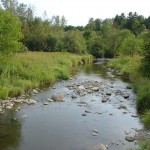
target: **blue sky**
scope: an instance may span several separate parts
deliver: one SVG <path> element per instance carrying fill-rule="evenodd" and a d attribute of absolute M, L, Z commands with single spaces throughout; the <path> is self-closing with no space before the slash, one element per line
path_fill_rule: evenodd
<path fill-rule="evenodd" d="M 82 25 L 86 25 L 88 22 L 89 18 L 93 17 L 94 18 L 101 18 L 99 19 L 111 18 L 115 16 L 116 14 L 120 14 L 123 12 L 127 15 L 130 11 L 134 12 L 136 11 L 139 15 L 143 15 L 146 17 L 150 16 L 150 0 L 17 0 L 21 3 L 34 5 L 36 9 L 35 10 L 35 14 L 38 16 L 42 17 L 43 12 L 46 11 L 49 18 L 54 15 L 58 15 L 60 16 L 64 15 L 67 21 L 67 25 L 75 25 L 73 26 Z"/>

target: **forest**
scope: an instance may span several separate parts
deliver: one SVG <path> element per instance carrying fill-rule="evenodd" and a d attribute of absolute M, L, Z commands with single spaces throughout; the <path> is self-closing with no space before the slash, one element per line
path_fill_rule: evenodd
<path fill-rule="evenodd" d="M 103 20 L 99 18 L 89 18 L 89 20 L 85 26 L 77 26 L 67 25 L 67 19 L 63 16 L 53 16 L 50 18 L 48 18 L 46 12 L 43 13 L 43 17 L 38 17 L 34 15 L 34 10 L 31 6 L 26 4 L 20 3 L 16 0 L 1 0 L 0 11 L 0 57 L 2 63 L 0 65 L 0 73 L 1 79 L 0 84 L 0 88 L 4 90 L 4 85 L 7 84 L 3 79 L 5 71 L 4 62 L 7 62 L 9 58 L 17 53 L 18 54 L 25 53 L 29 51 L 50 52 L 66 52 L 78 54 L 90 54 L 97 58 L 114 58 L 108 64 L 108 66 L 115 67 L 121 70 L 124 75 L 124 77 L 132 82 L 135 90 L 137 93 L 137 109 L 144 114 L 143 121 L 147 127 L 150 127 L 150 79 L 149 81 L 150 73 L 150 16 L 146 18 L 136 12 L 129 12 L 128 15 L 123 14 L 118 14 L 112 18 L 107 18 Z"/>

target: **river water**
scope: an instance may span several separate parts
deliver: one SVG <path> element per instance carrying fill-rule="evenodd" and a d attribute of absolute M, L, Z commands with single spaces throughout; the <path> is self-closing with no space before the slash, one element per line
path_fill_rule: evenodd
<path fill-rule="evenodd" d="M 90 64 L 81 67 L 79 71 L 72 77 L 72 80 L 57 82 L 51 87 L 30 98 L 32 98 L 38 101 L 38 103 L 34 105 L 30 105 L 22 104 L 18 106 L 15 106 L 14 110 L 7 111 L 3 114 L 0 114 L 0 150 L 91 150 L 95 145 L 100 144 L 108 145 L 108 150 L 125 150 L 131 147 L 136 147 L 136 142 L 129 142 L 125 140 L 126 134 L 133 135 L 137 132 L 133 129 L 142 129 L 143 127 L 138 117 L 133 117 L 132 115 L 136 115 L 135 101 L 136 97 L 132 89 L 126 89 L 128 83 L 123 82 L 121 79 L 111 77 L 105 72 L 104 65 L 100 63 Z M 75 84 L 82 87 L 88 83 L 96 83 L 101 84 L 101 89 L 98 91 L 86 93 L 86 95 L 80 96 L 72 89 L 70 87 Z M 49 97 L 56 93 L 63 93 L 65 97 L 65 102 L 49 102 L 48 105 L 43 105 Z M 114 93 L 117 91 L 128 92 L 130 98 L 126 99 L 121 95 Z M 102 99 L 107 91 L 111 91 L 111 95 L 106 96 L 110 98 L 103 104 Z M 20 111 L 16 112 L 15 109 L 20 106 Z M 125 108 L 119 109 L 117 108 L 121 106 L 126 106 Z M 76 95 L 76 99 L 72 99 L 72 95 Z M 85 109 L 91 112 L 92 113 L 85 113 Z M 94 128 L 98 133 L 92 132 Z M 81 114 L 87 115 L 85 117 Z"/>

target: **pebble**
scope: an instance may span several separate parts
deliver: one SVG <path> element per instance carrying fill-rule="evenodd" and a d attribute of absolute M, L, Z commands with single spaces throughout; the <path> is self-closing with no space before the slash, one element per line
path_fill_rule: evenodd
<path fill-rule="evenodd" d="M 42 105 L 48 105 L 48 103 L 46 102 Z"/>
<path fill-rule="evenodd" d="M 49 102 L 53 102 L 53 100 L 49 98 L 46 100 Z"/>
<path fill-rule="evenodd" d="M 87 116 L 87 114 L 83 113 L 82 112 L 82 116 Z"/>
<path fill-rule="evenodd" d="M 101 112 L 97 112 L 94 114 L 104 114 Z"/>
<path fill-rule="evenodd" d="M 71 99 L 76 99 L 78 97 L 74 95 L 70 96 L 73 98 Z"/>
<path fill-rule="evenodd" d="M 91 111 L 89 110 L 85 110 L 85 113 L 91 113 Z"/>
<path fill-rule="evenodd" d="M 126 131 L 123 132 L 127 135 L 128 135 L 132 132 L 130 131 L 124 130 Z"/>
<path fill-rule="evenodd" d="M 130 142 L 134 142 L 136 140 L 135 137 L 131 136 L 126 136 L 125 139 Z"/>
<path fill-rule="evenodd" d="M 95 133 L 98 133 L 98 130 L 97 129 L 93 129 L 91 130 Z"/>
<path fill-rule="evenodd" d="M 111 92 L 106 92 L 106 95 L 110 96 L 111 94 Z"/>
<path fill-rule="evenodd" d="M 23 115 L 22 118 L 28 117 L 27 116 L 27 115 Z"/>
<path fill-rule="evenodd" d="M 91 149 L 93 150 L 107 150 L 108 148 L 108 146 L 107 145 L 100 144 L 96 145 L 96 146 Z"/>
<path fill-rule="evenodd" d="M 139 115 L 133 114 L 130 116 L 137 118 L 138 116 Z"/>
<path fill-rule="evenodd" d="M 92 136 L 97 136 L 98 134 L 94 132 L 93 131 Z"/>

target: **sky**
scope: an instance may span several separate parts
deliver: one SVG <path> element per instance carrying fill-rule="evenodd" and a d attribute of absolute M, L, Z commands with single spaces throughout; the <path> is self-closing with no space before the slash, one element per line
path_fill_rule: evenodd
<path fill-rule="evenodd" d="M 50 18 L 54 15 L 56 16 L 57 15 L 62 16 L 64 15 L 67 21 L 67 25 L 79 26 L 83 25 L 83 26 L 87 24 L 89 19 L 91 17 L 95 19 L 98 18 L 102 19 L 111 18 L 115 17 L 117 13 L 119 16 L 122 12 L 126 15 L 130 12 L 136 12 L 140 15 L 142 15 L 146 17 L 150 16 L 150 0 L 18 0 L 19 3 L 25 3 L 23 4 L 33 5 L 35 8 L 35 15 L 41 17 L 43 16 L 45 10 L 49 19 Z"/>

